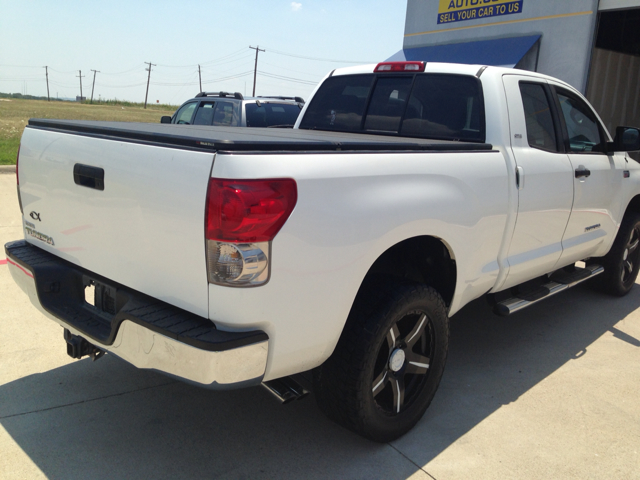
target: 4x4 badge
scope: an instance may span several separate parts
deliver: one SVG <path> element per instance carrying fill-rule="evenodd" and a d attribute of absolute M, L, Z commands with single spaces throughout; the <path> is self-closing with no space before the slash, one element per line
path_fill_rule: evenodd
<path fill-rule="evenodd" d="M 40 221 L 41 221 L 40 216 L 40 214 L 34 211 L 33 210 L 30 214 L 30 217 L 35 220 Z"/>

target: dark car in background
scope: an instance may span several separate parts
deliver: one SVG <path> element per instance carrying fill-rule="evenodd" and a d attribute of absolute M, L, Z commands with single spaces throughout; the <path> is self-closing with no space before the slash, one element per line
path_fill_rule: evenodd
<path fill-rule="evenodd" d="M 187 101 L 171 116 L 163 116 L 160 123 L 194 125 L 286 128 L 292 128 L 304 104 L 304 100 L 299 97 L 286 97 L 282 96 L 264 97 L 245 97 L 239 92 L 232 93 L 224 92 L 200 92 L 194 98 Z"/>

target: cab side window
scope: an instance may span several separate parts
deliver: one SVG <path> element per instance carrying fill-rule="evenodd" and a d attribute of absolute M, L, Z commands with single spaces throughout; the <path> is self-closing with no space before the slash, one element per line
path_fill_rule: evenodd
<path fill-rule="evenodd" d="M 520 88 L 524 109 L 528 143 L 530 147 L 552 152 L 558 152 L 558 146 L 550 104 L 549 98 L 542 84 L 528 83 L 521 82 Z"/>
<path fill-rule="evenodd" d="M 594 113 L 584 101 L 568 92 L 558 90 L 557 94 L 561 109 L 562 115 L 565 121 L 569 140 L 569 148 L 570 152 L 578 153 L 589 152 L 604 152 L 603 136 L 597 120 Z"/>
<path fill-rule="evenodd" d="M 191 124 L 191 120 L 193 116 L 193 113 L 197 105 L 197 102 L 193 102 L 185 105 L 176 113 L 176 119 L 175 124 Z"/>
<path fill-rule="evenodd" d="M 200 104 L 193 122 L 194 125 L 206 125 L 210 126 L 213 122 L 215 102 L 210 102 L 204 103 L 204 102 Z"/>

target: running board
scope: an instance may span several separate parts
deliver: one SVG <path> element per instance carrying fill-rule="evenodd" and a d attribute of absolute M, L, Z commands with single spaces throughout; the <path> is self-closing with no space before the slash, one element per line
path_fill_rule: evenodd
<path fill-rule="evenodd" d="M 507 316 L 532 305 L 544 299 L 570 288 L 603 272 L 604 268 L 602 266 L 594 264 L 581 268 L 576 267 L 574 271 L 570 272 L 559 271 L 550 276 L 549 282 L 543 285 L 535 291 L 506 299 L 496 303 L 494 307 L 494 313 L 501 316 Z"/>

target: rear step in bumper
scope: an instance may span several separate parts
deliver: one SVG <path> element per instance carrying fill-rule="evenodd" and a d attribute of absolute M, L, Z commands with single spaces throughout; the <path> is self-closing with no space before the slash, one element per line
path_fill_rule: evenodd
<path fill-rule="evenodd" d="M 556 276 L 552 275 L 550 281 L 535 291 L 521 296 L 512 297 L 501 301 L 495 304 L 494 309 L 494 313 L 501 316 L 507 316 L 532 305 L 544 299 L 570 288 L 603 272 L 604 268 L 602 266 L 593 264 L 594 265 L 588 265 L 584 268 L 576 268 L 574 272 Z"/>
<path fill-rule="evenodd" d="M 59 258 L 22 240 L 6 244 L 5 248 L 9 269 L 14 280 L 28 296 L 36 308 L 74 335 L 80 336 L 99 349 L 113 353 L 139 368 L 153 369 L 181 379 L 214 389 L 221 389 L 260 384 L 265 373 L 268 351 L 268 336 L 263 331 L 235 332 L 221 331 L 209 320 L 127 288 Z M 85 302 L 85 286 L 90 282 L 96 287 L 96 305 L 102 304 L 104 310 Z"/>

